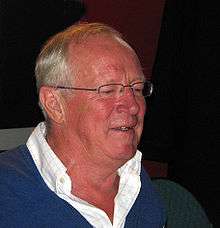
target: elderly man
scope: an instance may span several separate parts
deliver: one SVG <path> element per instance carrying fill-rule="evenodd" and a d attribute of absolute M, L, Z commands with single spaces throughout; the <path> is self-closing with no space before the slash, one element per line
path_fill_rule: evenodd
<path fill-rule="evenodd" d="M 141 153 L 136 149 L 141 136 L 146 105 L 144 96 L 149 96 L 152 91 L 151 83 L 145 80 L 139 61 L 133 49 L 124 41 L 119 33 L 110 27 L 97 23 L 82 23 L 71 27 L 49 39 L 43 48 L 37 60 L 35 73 L 39 95 L 39 101 L 45 116 L 45 123 L 40 123 L 35 129 L 26 144 L 0 155 L 0 221 L 1 227 L 111 227 L 136 227 L 163 227 L 165 223 L 164 211 L 159 199 L 153 188 L 149 177 L 141 167 Z"/>

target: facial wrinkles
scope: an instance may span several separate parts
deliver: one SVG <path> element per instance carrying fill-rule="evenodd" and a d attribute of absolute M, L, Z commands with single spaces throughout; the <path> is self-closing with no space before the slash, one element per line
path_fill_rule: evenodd
<path fill-rule="evenodd" d="M 98 76 L 96 82 L 96 84 L 100 84 L 119 83 L 127 85 L 133 82 L 142 80 L 142 71 L 137 68 L 139 67 L 134 65 L 134 64 L 127 61 L 123 61 L 123 59 L 117 60 L 114 62 L 105 57 L 103 57 L 98 60 L 98 64 L 93 64 L 93 69 L 94 73 Z"/>
<path fill-rule="evenodd" d="M 129 84 L 135 81 L 142 80 L 142 71 L 139 62 L 135 53 L 130 49 L 116 42 L 115 43 L 111 41 L 112 42 L 104 42 L 104 44 L 96 44 L 97 48 L 94 48 L 94 43 L 93 46 L 89 45 L 88 46 L 84 45 L 83 50 L 79 49 L 76 53 L 80 54 L 82 58 L 78 65 L 80 66 L 80 77 L 78 81 L 80 82 L 75 85 L 83 87 L 94 88 L 104 84 L 112 83 L 116 83 Z M 93 93 L 89 94 L 89 99 L 96 99 L 98 94 Z M 110 108 L 112 105 L 112 101 L 111 103 Z M 117 103 L 117 101 L 114 102 Z M 112 109 L 113 112 L 113 106 Z"/>
<path fill-rule="evenodd" d="M 141 110 L 140 111 L 141 107 L 140 108 L 137 114 L 131 114 L 129 110 L 131 107 L 132 106 L 128 103 L 123 103 L 119 101 L 118 103 L 117 101 L 114 107 L 111 124 L 111 127 L 115 127 L 122 126 L 136 128 L 140 125 L 141 125 L 142 121 L 143 110 Z M 118 105 L 121 105 L 126 107 L 123 107 L 123 111 L 118 112 Z M 142 105 L 138 103 L 137 102 L 138 107 Z"/>
<path fill-rule="evenodd" d="M 129 84 L 135 81 L 142 80 L 142 73 L 141 68 L 135 54 L 130 50 L 125 49 L 126 53 L 124 54 L 117 55 L 116 61 L 118 62 L 113 61 L 111 62 L 112 59 L 105 56 L 99 59 L 99 65 L 95 65 L 94 70 L 97 75 L 102 75 L 101 80 L 103 79 L 105 83 L 116 83 Z M 118 105 L 122 104 L 128 106 L 127 108 L 129 109 L 129 104 L 126 102 L 122 102 L 120 97 L 120 99 L 114 100 L 114 107 L 110 101 L 109 107 L 113 107 L 109 115 L 111 120 L 109 126 L 114 125 L 115 120 L 113 119 L 117 112 L 115 119 L 119 119 L 120 123 L 117 123 L 117 125 L 134 125 L 139 126 L 143 122 L 143 118 L 138 115 L 134 116 L 130 116 L 129 112 L 124 112 L 119 114 L 116 110 Z M 136 99 L 137 105 L 143 105 L 142 102 L 138 102 Z"/>
<path fill-rule="evenodd" d="M 77 69 L 74 69 L 77 74 L 76 83 L 83 86 L 85 84 L 91 88 L 92 87 L 98 86 L 102 84 L 118 82 L 116 83 L 122 83 L 122 77 L 126 85 L 136 80 L 142 80 L 143 75 L 138 58 L 133 50 L 123 45 L 118 41 L 111 38 L 107 40 L 105 36 L 105 39 L 92 39 L 78 47 L 72 47 L 69 52 L 71 54 L 69 59 L 71 60 L 70 63 L 73 67 L 75 65 Z"/>

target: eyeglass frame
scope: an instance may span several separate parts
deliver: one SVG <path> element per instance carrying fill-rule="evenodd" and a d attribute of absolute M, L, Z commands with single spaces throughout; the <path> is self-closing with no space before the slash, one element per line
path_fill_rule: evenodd
<path fill-rule="evenodd" d="M 127 88 L 131 88 L 133 95 L 136 97 L 133 86 L 137 84 L 143 84 L 145 89 L 145 84 L 148 84 L 150 89 L 149 91 L 149 95 L 144 96 L 144 95 L 137 97 L 150 97 L 152 95 L 153 91 L 153 83 L 148 80 L 144 81 L 141 81 L 135 82 L 131 84 L 126 85 L 119 83 L 114 83 L 106 84 L 99 86 L 96 88 L 90 88 L 76 87 L 62 86 L 56 85 L 58 86 L 49 86 L 57 89 L 63 89 L 72 90 L 89 91 L 97 91 L 97 92 L 100 96 L 100 88 L 107 86 L 115 85 L 119 85 L 123 87 L 123 91 L 124 93 L 124 88 L 129 87 Z"/>

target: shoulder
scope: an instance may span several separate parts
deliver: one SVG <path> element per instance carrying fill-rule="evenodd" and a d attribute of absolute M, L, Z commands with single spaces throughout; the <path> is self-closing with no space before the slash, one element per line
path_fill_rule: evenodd
<path fill-rule="evenodd" d="M 0 174 L 1 174 L 3 170 L 7 170 L 14 169 L 18 166 L 24 163 L 24 158 L 26 155 L 26 153 L 28 150 L 26 146 L 27 145 L 22 145 L 18 147 L 4 152 L 0 153 L 0 170 L 1 170 Z"/>
<path fill-rule="evenodd" d="M 191 204 L 192 202 L 199 207 L 200 207 L 199 203 L 198 202 L 192 194 L 185 188 L 179 184 L 173 181 L 166 179 L 156 179 L 152 181 L 156 189 L 162 197 L 163 199 L 170 203 L 175 203 L 175 204 L 179 201 L 180 201 L 182 206 L 184 204 L 182 203 L 187 203 Z"/>
<path fill-rule="evenodd" d="M 0 154 L 0 184 L 13 183 L 13 181 L 16 181 L 21 179 L 27 177 L 27 174 L 30 173 L 34 163 L 28 150 L 25 144 L 11 150 L 5 151 L 1 153 Z"/>
<path fill-rule="evenodd" d="M 161 227 L 165 224 L 166 219 L 166 215 L 165 208 L 160 196 L 156 190 L 148 174 L 142 166 L 141 173 L 141 177 L 140 175 L 141 181 L 141 188 L 138 196 L 134 206 L 138 205 L 138 212 L 144 216 L 141 217 L 145 217 L 145 222 L 150 221 L 151 221 L 153 217 L 156 225 L 156 221 L 160 223 Z M 153 220 L 152 222 L 151 226 L 153 224 Z"/>
<path fill-rule="evenodd" d="M 204 210 L 200 204 L 194 196 L 185 188 L 179 184 L 175 182 L 171 181 L 167 179 L 156 179 L 152 181 L 155 188 L 160 195 L 164 203 L 168 218 L 167 222 L 168 227 L 186 227 L 193 228 L 200 227 L 198 228 L 205 227 L 211 227 L 211 225 L 206 214 Z"/>
<path fill-rule="evenodd" d="M 0 153 L 0 206 L 5 204 L 9 204 L 9 202 L 14 202 L 19 200 L 17 199 L 27 198 L 28 194 L 25 194 L 36 189 L 39 183 L 39 179 L 40 175 L 38 173 L 30 154 L 25 144 L 11 150 Z"/>

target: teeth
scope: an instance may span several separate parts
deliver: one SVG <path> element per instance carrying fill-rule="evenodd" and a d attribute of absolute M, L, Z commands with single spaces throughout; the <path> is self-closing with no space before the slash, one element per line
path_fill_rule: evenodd
<path fill-rule="evenodd" d="M 130 127 L 123 126 L 115 128 L 115 129 L 122 131 L 127 131 L 131 129 L 133 129 L 133 127 Z"/>
<path fill-rule="evenodd" d="M 120 130 L 125 131 L 129 130 L 129 128 L 127 127 L 120 127 Z"/>

